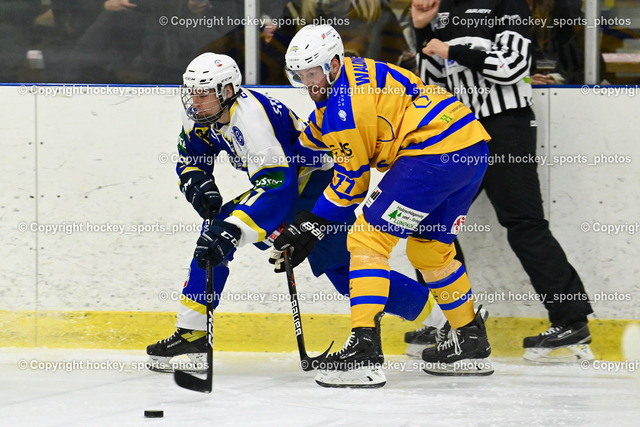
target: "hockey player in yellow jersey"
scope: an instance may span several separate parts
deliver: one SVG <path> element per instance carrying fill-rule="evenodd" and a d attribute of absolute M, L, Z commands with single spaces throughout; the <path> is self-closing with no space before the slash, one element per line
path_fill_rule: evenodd
<path fill-rule="evenodd" d="M 381 387 L 386 381 L 381 367 L 384 360 L 380 338 L 380 317 L 389 296 L 389 255 L 400 238 L 407 238 L 407 256 L 414 267 L 420 271 L 453 329 L 448 338 L 433 348 L 426 349 L 422 355 L 427 373 L 455 375 L 490 375 L 493 371 L 488 360 L 490 349 L 482 316 L 475 314 L 470 284 L 462 264 L 454 260 L 455 250 L 452 242 L 460 229 L 472 200 L 479 187 L 487 165 L 489 136 L 470 110 L 449 93 L 437 86 L 426 86 L 415 74 L 390 64 L 363 58 L 345 58 L 340 35 L 329 24 L 302 28 L 291 41 L 286 54 L 286 71 L 293 85 L 306 89 L 316 106 L 309 119 L 309 125 L 300 137 L 303 145 L 314 150 L 332 151 L 335 163 L 334 178 L 310 212 L 303 210 L 273 243 L 277 250 L 290 249 L 293 266 L 301 263 L 324 234 L 324 227 L 347 217 L 364 201 L 363 212 L 352 227 L 347 240 L 350 257 L 350 293 L 352 333 L 342 350 L 329 356 L 316 378 L 318 384 L 328 387 Z M 368 196 L 371 168 L 387 173 Z"/>

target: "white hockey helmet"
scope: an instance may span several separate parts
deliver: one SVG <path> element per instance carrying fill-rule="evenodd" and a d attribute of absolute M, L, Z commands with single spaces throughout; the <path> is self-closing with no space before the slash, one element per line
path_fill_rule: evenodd
<path fill-rule="evenodd" d="M 200 55 L 191 61 L 183 75 L 182 103 L 188 117 L 198 124 L 213 124 L 222 116 L 224 109 L 232 105 L 241 92 L 242 75 L 235 61 L 229 56 L 208 52 Z M 207 116 L 199 115 L 193 104 L 193 94 L 208 94 L 212 89 L 215 93 L 222 109 L 215 115 Z M 230 83 L 233 89 L 233 95 L 227 98 L 225 88 Z"/>
<path fill-rule="evenodd" d="M 330 79 L 331 61 L 337 55 L 341 67 L 344 62 L 344 47 L 339 33 L 331 25 L 325 24 L 320 25 L 308 25 L 302 28 L 292 39 L 285 55 L 287 77 L 293 86 L 300 87 L 305 87 L 296 71 L 304 70 L 320 66 L 325 74 L 330 85 L 336 82 Z"/>

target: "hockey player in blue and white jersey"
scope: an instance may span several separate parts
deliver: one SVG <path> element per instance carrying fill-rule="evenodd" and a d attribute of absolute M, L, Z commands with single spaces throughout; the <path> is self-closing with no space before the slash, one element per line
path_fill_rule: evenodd
<path fill-rule="evenodd" d="M 187 354 L 194 362 L 203 362 L 206 345 L 206 287 L 205 258 L 210 257 L 213 265 L 214 309 L 218 306 L 229 272 L 229 264 L 236 248 L 252 243 L 261 249 L 268 249 L 283 224 L 291 221 L 298 211 L 311 209 L 333 177 L 333 162 L 326 154 L 304 148 L 297 139 L 307 124 L 279 101 L 241 86 L 241 74 L 234 60 L 224 55 L 205 53 L 194 59 L 188 66 L 183 78 L 184 85 L 182 99 L 184 110 L 183 124 L 178 146 L 180 157 L 176 169 L 183 194 L 205 221 L 190 267 L 189 278 L 183 289 L 179 307 L 176 332 L 169 337 L 147 347 L 147 353 L 150 357 L 150 370 L 173 371 L 171 357 Z M 340 224 L 336 224 L 308 258 L 314 275 L 326 274 L 340 294 L 349 295 L 349 254 L 346 247 L 347 231 L 356 218 L 352 216 Z M 391 292 L 385 311 L 410 320 L 422 320 L 431 315 L 434 326 L 444 322 L 444 317 L 427 290 L 416 281 L 392 271 Z M 253 187 L 224 205 L 215 181 L 213 168 L 217 155 L 226 153 L 235 167 L 246 172 Z M 276 271 L 283 271 L 283 267 L 276 262 Z"/>

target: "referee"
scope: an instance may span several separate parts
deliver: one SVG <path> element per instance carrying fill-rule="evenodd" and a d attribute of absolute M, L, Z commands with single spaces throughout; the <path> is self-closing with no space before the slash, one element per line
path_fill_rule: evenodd
<path fill-rule="evenodd" d="M 535 117 L 532 108 L 532 90 L 529 78 L 531 64 L 530 13 L 526 0 L 412 0 L 412 17 L 418 45 L 422 47 L 419 60 L 420 75 L 425 82 L 443 86 L 471 108 L 492 138 L 489 144 L 490 155 L 506 161 L 489 165 L 483 181 L 483 187 L 496 212 L 500 224 L 507 228 L 508 242 L 528 275 L 535 290 L 542 298 L 551 323 L 550 329 L 539 336 L 524 338 L 525 359 L 542 362 L 568 361 L 554 356 L 556 348 L 568 347 L 574 360 L 593 358 L 589 345 L 591 338 L 587 323 L 587 315 L 593 312 L 581 280 L 559 244 L 552 235 L 544 215 L 535 159 L 536 141 Z M 572 298 L 561 298 L 569 293 Z"/>

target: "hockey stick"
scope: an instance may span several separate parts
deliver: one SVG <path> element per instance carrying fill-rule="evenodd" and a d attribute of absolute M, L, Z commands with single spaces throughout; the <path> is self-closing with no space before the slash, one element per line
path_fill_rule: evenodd
<path fill-rule="evenodd" d="M 290 295 L 293 318 L 300 358 L 300 365 L 303 371 L 310 371 L 315 369 L 326 360 L 326 357 L 330 350 L 334 342 L 333 340 L 327 351 L 316 357 L 309 357 L 306 352 L 302 328 L 302 324 L 299 307 L 299 303 L 297 293 L 295 280 L 292 268 L 290 264 L 288 250 L 284 250 L 284 261 L 288 287 Z"/>
<path fill-rule="evenodd" d="M 213 268 L 211 258 L 207 256 L 206 261 L 206 289 L 207 329 L 206 334 L 207 340 L 206 361 L 206 377 L 203 379 L 190 374 L 184 371 L 175 370 L 174 375 L 174 381 L 181 387 L 191 390 L 204 393 L 210 393 L 212 390 L 213 364 L 213 299 L 214 295 L 213 290 Z"/>

